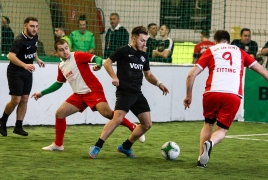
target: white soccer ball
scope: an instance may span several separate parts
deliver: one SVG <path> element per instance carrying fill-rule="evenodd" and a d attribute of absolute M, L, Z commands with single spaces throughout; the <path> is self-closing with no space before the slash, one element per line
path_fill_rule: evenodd
<path fill-rule="evenodd" d="M 180 152 L 180 148 L 177 143 L 170 141 L 165 143 L 164 143 L 161 149 L 161 153 L 165 159 L 170 160 L 174 160 L 179 156 Z"/>

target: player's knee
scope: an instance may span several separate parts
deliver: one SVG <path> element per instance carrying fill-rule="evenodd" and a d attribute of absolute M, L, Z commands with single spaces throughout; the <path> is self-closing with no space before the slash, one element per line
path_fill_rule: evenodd
<path fill-rule="evenodd" d="M 106 111 L 102 113 L 102 116 L 110 120 L 114 117 L 113 116 L 112 111 Z"/>
<path fill-rule="evenodd" d="M 144 124 L 142 124 L 143 129 L 146 131 L 148 131 L 152 126 L 152 122 L 148 122 Z"/>
<path fill-rule="evenodd" d="M 58 118 L 61 118 L 59 119 L 65 118 L 64 114 L 62 114 L 64 113 L 59 110 L 57 110 L 55 115 L 57 119 Z"/>

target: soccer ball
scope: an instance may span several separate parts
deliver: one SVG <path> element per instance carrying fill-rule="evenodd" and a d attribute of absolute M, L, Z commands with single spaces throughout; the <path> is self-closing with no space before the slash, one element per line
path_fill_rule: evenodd
<path fill-rule="evenodd" d="M 174 142 L 171 141 L 164 143 L 161 149 L 161 153 L 164 158 L 168 160 L 174 160 L 178 157 L 180 153 L 180 149 L 178 145 Z"/>

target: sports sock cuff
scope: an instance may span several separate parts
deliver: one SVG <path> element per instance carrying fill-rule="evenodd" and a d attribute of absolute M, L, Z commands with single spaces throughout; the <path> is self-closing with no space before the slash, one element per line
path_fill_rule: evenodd
<path fill-rule="evenodd" d="M 132 147 L 133 143 L 131 142 L 127 139 L 122 145 L 125 150 L 128 150 Z"/>
<path fill-rule="evenodd" d="M 22 120 L 16 120 L 16 122 L 15 126 L 18 127 L 22 127 Z"/>
<path fill-rule="evenodd" d="M 214 142 L 211 140 L 210 140 L 213 148 L 214 145 Z"/>
<path fill-rule="evenodd" d="M 100 138 L 99 138 L 95 145 L 96 146 L 100 148 L 102 148 L 105 141 Z"/>

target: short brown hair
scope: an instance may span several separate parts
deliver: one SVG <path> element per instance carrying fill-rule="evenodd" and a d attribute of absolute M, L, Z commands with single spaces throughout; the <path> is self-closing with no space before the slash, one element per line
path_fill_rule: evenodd
<path fill-rule="evenodd" d="M 65 40 L 63 39 L 59 39 L 55 41 L 54 46 L 55 51 L 57 51 L 58 48 L 57 47 L 58 45 L 62 45 L 66 43 L 68 44 L 69 43 Z"/>
<path fill-rule="evenodd" d="M 217 30 L 214 35 L 214 39 L 216 42 L 220 42 L 224 40 L 228 41 L 229 44 L 230 40 L 230 33 L 229 35 L 228 31 L 224 30 Z"/>
<path fill-rule="evenodd" d="M 38 19 L 34 17 L 28 17 L 24 20 L 24 24 L 31 22 L 29 21 L 34 21 L 38 22 Z"/>
<path fill-rule="evenodd" d="M 147 29 L 143 26 L 138 26 L 134 28 L 133 29 L 131 33 L 132 36 L 139 36 L 141 34 L 148 35 Z"/>

